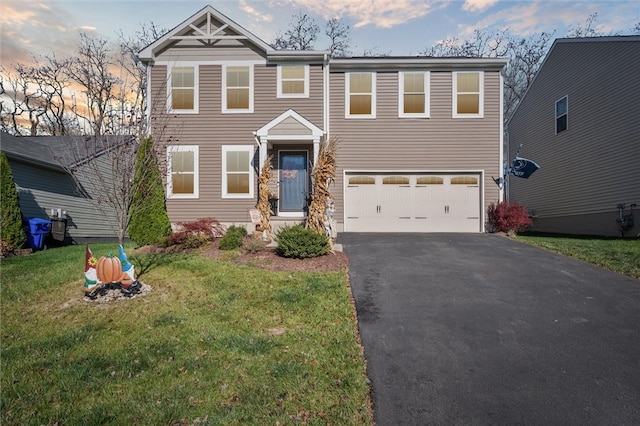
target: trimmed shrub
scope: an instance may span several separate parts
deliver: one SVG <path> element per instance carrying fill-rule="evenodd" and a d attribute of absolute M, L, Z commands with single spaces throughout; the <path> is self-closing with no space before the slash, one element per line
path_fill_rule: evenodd
<path fill-rule="evenodd" d="M 498 203 L 491 203 L 488 208 L 488 222 L 492 232 L 504 232 L 514 235 L 530 226 L 532 221 L 525 206 L 516 203 L 510 204 L 505 201 Z"/>
<path fill-rule="evenodd" d="M 158 239 L 157 243 L 160 247 L 181 246 L 184 248 L 197 248 L 210 243 L 216 238 L 220 236 L 224 233 L 224 226 L 213 218 L 201 218 L 193 222 L 178 222 L 179 231 L 173 233 L 169 236 Z"/>
<path fill-rule="evenodd" d="M 22 225 L 22 217 L 18 199 L 18 195 L 10 166 L 4 152 L 0 152 L 0 172 L 1 176 L 0 189 L 0 212 L 1 217 L 0 228 L 0 238 L 1 239 L 3 255 L 16 249 L 21 249 L 26 241 L 26 235 Z"/>
<path fill-rule="evenodd" d="M 171 224 L 166 209 L 165 196 L 162 179 L 153 147 L 152 137 L 143 138 L 137 155 L 131 203 L 129 211 L 130 218 L 128 230 L 129 237 L 139 246 L 155 243 L 171 234 Z"/>
<path fill-rule="evenodd" d="M 241 226 L 231 225 L 227 230 L 225 234 L 219 241 L 219 248 L 222 250 L 234 250 L 242 247 L 244 238 L 247 234 L 247 229 Z"/>
<path fill-rule="evenodd" d="M 324 234 L 319 234 L 315 231 L 311 229 L 307 229 L 300 225 L 286 226 L 280 229 L 276 234 L 275 239 L 278 244 L 276 251 L 281 256 L 289 258 L 309 258 L 321 256 L 327 254 L 330 250 L 330 243 L 328 237 Z"/>

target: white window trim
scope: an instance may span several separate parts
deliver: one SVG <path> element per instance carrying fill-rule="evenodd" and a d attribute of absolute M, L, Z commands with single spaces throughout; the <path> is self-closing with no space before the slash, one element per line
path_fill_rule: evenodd
<path fill-rule="evenodd" d="M 167 184 L 166 193 L 168 199 L 194 199 L 199 198 L 199 145 L 174 145 L 167 147 Z M 171 157 L 172 152 L 194 152 L 194 194 L 174 194 L 172 190 L 172 180 Z"/>
<path fill-rule="evenodd" d="M 253 158 L 255 154 L 255 145 L 222 145 L 222 198 L 227 199 L 252 198 L 254 197 L 255 176 L 254 175 Z M 249 194 L 231 194 L 227 193 L 227 152 L 234 152 L 237 151 L 245 151 L 249 152 Z"/>
<path fill-rule="evenodd" d="M 233 114 L 254 113 L 254 63 L 238 62 L 240 63 L 226 63 L 222 65 L 222 104 L 221 112 L 224 114 Z M 245 109 L 227 109 L 227 67 L 249 67 L 249 108 Z"/>
<path fill-rule="evenodd" d="M 361 72 L 355 71 L 353 72 L 345 72 L 345 118 L 360 119 L 376 119 L 376 72 Z M 371 114 L 350 114 L 350 76 L 353 74 L 371 74 L 372 78 L 371 85 L 372 83 L 371 92 Z"/>
<path fill-rule="evenodd" d="M 174 114 L 199 114 L 199 65 L 197 64 L 181 62 L 173 62 L 168 64 L 167 65 L 167 100 L 166 104 L 168 112 Z M 192 68 L 194 69 L 194 109 L 173 109 L 172 100 L 172 69 L 177 67 Z"/>
<path fill-rule="evenodd" d="M 461 71 L 459 72 L 452 72 L 452 78 L 453 82 L 452 87 L 452 118 L 484 118 L 484 71 Z M 457 111 L 457 97 L 458 93 L 457 88 L 457 75 L 465 73 L 474 73 L 479 74 L 479 109 L 477 114 L 459 114 Z M 475 92 L 462 92 L 465 93 L 477 93 Z"/>
<path fill-rule="evenodd" d="M 277 65 L 277 98 L 309 98 L 309 64 L 299 64 L 293 63 L 286 65 Z M 283 80 L 282 73 L 282 68 L 289 66 L 304 66 L 304 92 L 299 94 L 298 93 L 290 94 L 286 94 L 282 92 L 282 84 Z M 298 81 L 298 79 L 289 79 L 292 81 Z"/>
<path fill-rule="evenodd" d="M 430 118 L 430 71 L 407 71 L 407 72 L 398 72 L 398 116 L 401 118 Z M 405 74 L 418 74 L 423 72 L 424 78 L 424 92 L 425 98 L 424 113 L 404 113 L 404 97 L 405 93 L 404 88 L 404 78 Z"/>
<path fill-rule="evenodd" d="M 569 130 L 568 113 L 569 106 L 568 101 L 568 95 L 566 95 L 558 99 L 554 104 L 554 117 L 555 115 L 554 125 L 555 133 L 556 135 L 565 131 Z M 566 128 L 560 132 L 558 132 L 558 125 L 557 127 L 558 120 L 562 115 L 566 115 L 567 119 L 566 120 Z M 557 113 L 557 104 L 563 100 L 566 99 L 566 112 L 563 114 L 559 116 Z"/>

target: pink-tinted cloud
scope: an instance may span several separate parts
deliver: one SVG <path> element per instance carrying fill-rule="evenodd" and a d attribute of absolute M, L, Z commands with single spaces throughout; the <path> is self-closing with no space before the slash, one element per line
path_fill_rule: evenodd
<path fill-rule="evenodd" d="M 427 15 L 433 11 L 446 6 L 450 1 L 399 0 L 326 0 L 322 1 L 314 0 L 288 0 L 294 7 L 303 7 L 322 16 L 326 19 L 345 17 L 355 21 L 354 27 L 358 28 L 370 25 L 382 28 L 390 28 Z"/>
<path fill-rule="evenodd" d="M 462 7 L 463 10 L 472 12 L 476 12 L 485 10 L 495 4 L 499 0 L 466 0 Z"/>

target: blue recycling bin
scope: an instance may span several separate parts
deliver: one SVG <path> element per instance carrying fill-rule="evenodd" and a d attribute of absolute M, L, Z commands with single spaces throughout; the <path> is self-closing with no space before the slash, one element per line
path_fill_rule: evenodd
<path fill-rule="evenodd" d="M 24 218 L 23 223 L 27 236 L 27 241 L 33 250 L 42 250 L 44 246 L 44 239 L 50 230 L 52 222 L 50 220 L 32 217 L 28 218 Z"/>

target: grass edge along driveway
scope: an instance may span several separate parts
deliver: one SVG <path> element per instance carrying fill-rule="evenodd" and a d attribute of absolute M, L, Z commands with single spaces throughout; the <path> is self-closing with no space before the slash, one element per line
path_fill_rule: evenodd
<path fill-rule="evenodd" d="M 178 424 L 320 424 L 373 425 L 373 419 L 364 359 L 358 337 L 349 284 L 345 273 L 310 273 L 274 272 L 209 260 L 197 254 L 141 255 L 129 256 L 141 275 L 139 279 L 155 288 L 148 296 L 102 305 L 82 301 L 84 246 L 72 246 L 2 260 L 2 318 L 1 424 L 171 425 Z M 112 244 L 97 244 L 90 246 L 96 257 L 115 250 Z"/>

